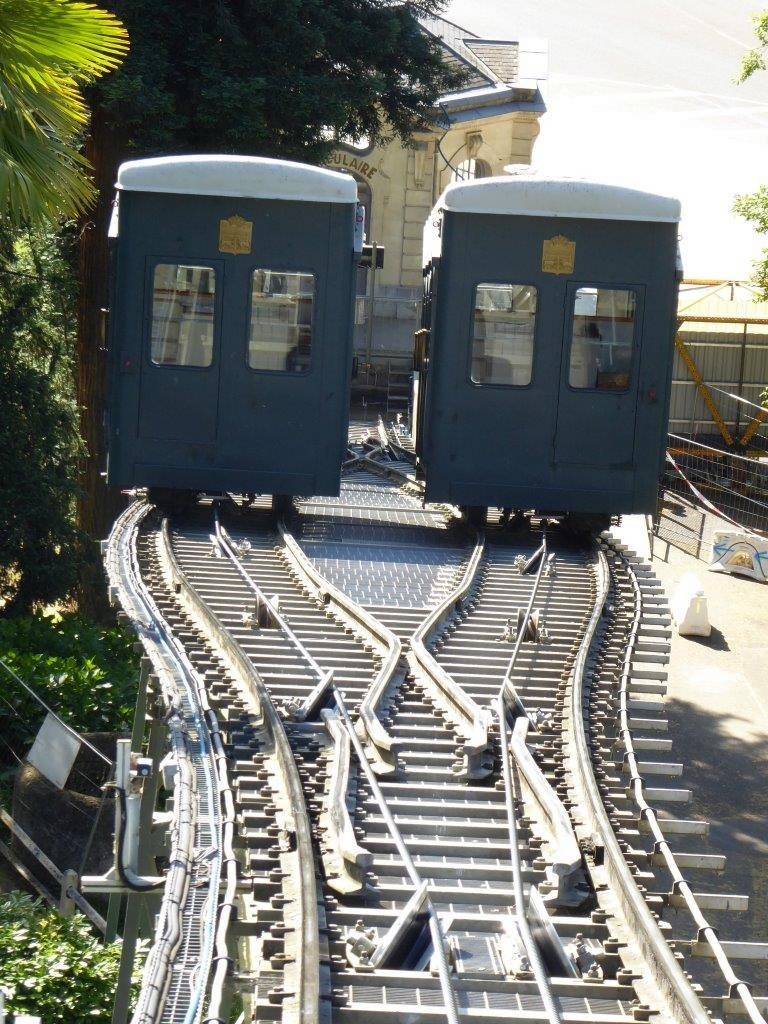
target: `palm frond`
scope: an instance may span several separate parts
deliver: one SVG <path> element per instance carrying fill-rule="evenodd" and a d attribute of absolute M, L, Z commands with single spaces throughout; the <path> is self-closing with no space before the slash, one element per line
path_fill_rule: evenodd
<path fill-rule="evenodd" d="M 75 136 L 87 120 L 87 112 L 79 86 L 117 67 L 128 48 L 127 32 L 114 16 L 78 0 L 2 0 L 0 7 L 0 218 L 15 225 L 50 222 L 62 215 L 76 217 L 86 210 L 93 197 L 93 189 L 86 175 L 88 164 L 76 149 Z"/>
<path fill-rule="evenodd" d="M 88 164 L 74 147 L 38 129 L 33 129 L 14 114 L 7 111 L 0 113 L 0 218 L 16 225 L 28 223 L 51 223 L 61 216 L 78 216 L 87 209 L 93 197 L 93 187 L 86 175 Z"/>
<path fill-rule="evenodd" d="M 116 68 L 128 50 L 128 36 L 122 24 L 112 15 L 89 4 L 67 0 L 3 0 L 0 10 L 0 68 L 15 64 L 44 65 L 54 68 L 78 81 L 88 81 Z"/>
<path fill-rule="evenodd" d="M 47 88 L 40 86 L 28 86 L 24 83 L 19 83 L 9 76 L 2 76 L 0 80 L 0 110 L 15 110 L 29 124 L 35 126 L 45 125 L 57 134 L 68 137 L 80 130 L 87 120 L 88 112 L 80 92 L 72 82 L 64 79 Z"/>

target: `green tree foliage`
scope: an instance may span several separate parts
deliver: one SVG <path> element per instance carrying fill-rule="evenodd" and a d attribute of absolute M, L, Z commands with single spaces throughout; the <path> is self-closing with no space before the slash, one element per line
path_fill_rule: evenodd
<path fill-rule="evenodd" d="M 113 16 L 90 5 L 66 0 L 4 0 L 0 8 L 0 219 L 15 226 L 31 223 L 55 222 L 60 214 L 75 216 L 87 208 L 93 191 L 84 173 L 87 165 L 78 151 L 77 137 L 88 117 L 80 87 L 117 66 L 127 49 L 127 33 Z"/>
<path fill-rule="evenodd" d="M 0 620 L 0 659 L 72 727 L 83 732 L 114 731 L 130 727 L 136 698 L 137 657 L 133 651 L 136 636 L 121 628 L 105 628 L 71 612 L 63 615 L 37 615 Z M 0 667 L 0 688 L 5 700 L 0 703 L 0 737 L 18 754 L 25 752 L 46 712 Z M 1 748 L 0 761 L 4 759 L 7 748 Z"/>
<path fill-rule="evenodd" d="M 393 132 L 405 139 L 430 121 L 438 94 L 460 83 L 461 76 L 443 63 L 437 43 L 420 30 L 415 14 L 439 12 L 443 0 L 424 0 L 420 3 L 384 0 L 212 0 L 202 8 L 181 0 L 118 0 L 110 5 L 125 22 L 131 37 L 131 53 L 116 74 L 94 86 L 94 93 L 127 143 L 141 152 L 236 152 L 317 160 L 327 154 L 335 136 L 361 137 L 379 142 Z"/>
<path fill-rule="evenodd" d="M 766 69 L 766 50 L 768 46 L 768 9 L 753 15 L 754 31 L 759 45 L 746 53 L 742 60 L 741 68 L 736 82 L 741 83 L 757 71 Z"/>
<path fill-rule="evenodd" d="M 73 281 L 65 256 L 66 238 L 49 233 L 10 232 L 0 230 L 0 466 L 0 603 L 7 613 L 28 612 L 36 602 L 51 602 L 66 594 L 74 582 L 78 536 L 72 523 L 78 446 L 72 374 L 75 335 Z"/>
<path fill-rule="evenodd" d="M 111 1020 L 114 993 L 117 983 L 121 947 L 119 943 L 104 945 L 94 936 L 86 919 L 80 914 L 64 919 L 54 910 L 46 908 L 40 900 L 23 893 L 12 892 L 0 897 L 0 982 L 6 992 L 6 1013 L 39 1015 L 46 1024 L 82 1024 Z"/>
<path fill-rule="evenodd" d="M 758 46 L 747 52 L 743 59 L 737 81 L 741 83 L 751 77 L 756 71 L 766 71 L 766 53 L 768 49 L 768 9 L 753 15 L 754 28 Z M 759 233 L 768 235 L 768 187 L 762 185 L 756 192 L 737 196 L 734 205 L 734 210 L 752 224 Z M 753 280 L 761 289 L 760 299 L 768 300 L 768 248 L 764 248 L 761 259 L 753 264 Z M 762 404 L 768 408 L 768 387 L 761 394 Z"/>

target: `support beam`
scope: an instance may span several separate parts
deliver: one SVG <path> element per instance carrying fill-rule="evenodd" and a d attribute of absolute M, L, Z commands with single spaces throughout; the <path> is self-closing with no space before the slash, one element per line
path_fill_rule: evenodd
<path fill-rule="evenodd" d="M 675 345 L 689 373 L 704 401 L 712 418 L 725 442 L 729 447 L 733 445 L 733 439 L 724 421 L 717 405 L 713 398 L 710 390 L 704 381 L 690 351 L 681 337 L 679 330 L 685 319 L 678 319 L 678 332 L 675 336 Z"/>
<path fill-rule="evenodd" d="M 768 409 L 763 409 L 756 414 L 747 426 L 739 439 L 740 446 L 746 446 L 761 425 L 768 417 Z"/>

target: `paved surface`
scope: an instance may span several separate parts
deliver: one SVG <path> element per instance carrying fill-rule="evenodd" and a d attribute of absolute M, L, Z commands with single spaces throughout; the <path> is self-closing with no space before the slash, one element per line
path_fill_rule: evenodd
<path fill-rule="evenodd" d="M 744 277 L 765 243 L 732 211 L 733 195 L 752 191 L 768 177 L 768 73 L 758 74 L 741 86 L 734 83 L 744 52 L 755 44 L 750 14 L 766 5 L 750 0 L 646 0 L 641 3 L 611 3 L 606 0 L 515 0 L 452 0 L 445 13 L 448 18 L 483 36 L 515 40 L 527 36 L 548 39 L 550 50 L 550 76 L 545 96 L 547 109 L 534 150 L 534 167 L 549 173 L 597 178 L 676 195 L 683 203 L 681 250 L 687 276 Z"/>
<path fill-rule="evenodd" d="M 674 743 L 672 759 L 685 764 L 684 783 L 693 790 L 693 801 L 685 815 L 711 821 L 708 852 L 727 854 L 726 876 L 716 888 L 750 895 L 750 911 L 723 920 L 715 911 L 708 915 L 725 939 L 768 941 L 768 585 L 742 577 L 708 572 L 705 564 L 658 540 L 654 544 L 653 567 L 671 598 L 685 573 L 696 572 L 707 595 L 712 634 L 710 638 L 684 638 L 673 629 L 668 698 L 670 733 Z M 756 994 L 768 994 L 768 964 L 741 962 L 736 967 L 755 984 Z"/>

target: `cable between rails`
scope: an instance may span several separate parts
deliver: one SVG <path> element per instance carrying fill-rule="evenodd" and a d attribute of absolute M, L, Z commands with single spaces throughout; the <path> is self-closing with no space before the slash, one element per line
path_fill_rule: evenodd
<path fill-rule="evenodd" d="M 370 786 L 411 881 L 415 887 L 420 887 L 423 882 L 376 778 L 355 729 L 342 692 L 331 678 L 330 685 L 333 698 L 361 768 Z M 448 1024 L 460 1024 L 458 1005 L 452 981 L 445 947 L 446 943 L 438 914 L 431 899 L 427 896 L 431 940 L 438 963 L 438 973 Z M 227 555 L 254 589 L 258 587 L 242 566 L 238 557 L 231 545 L 225 541 L 222 546 Z M 299 640 L 294 637 L 294 643 L 301 652 L 305 652 L 306 659 L 315 674 L 322 678 L 328 677 Z M 290 629 L 281 617 L 275 616 L 281 628 L 290 633 Z M 218 538 L 220 529 L 217 515 L 216 522 Z"/>
<path fill-rule="evenodd" d="M 550 1024 L 561 1024 L 562 1019 L 555 1004 L 548 977 L 529 923 L 520 862 L 515 809 L 516 796 L 511 767 L 512 754 L 509 745 L 504 694 L 507 684 L 511 684 L 511 678 L 532 613 L 540 582 L 547 559 L 547 539 L 545 528 L 541 545 L 527 562 L 530 567 L 538 558 L 538 566 L 527 607 L 519 626 L 514 648 L 505 672 L 502 684 L 493 702 L 499 725 L 501 753 L 510 848 L 510 858 L 518 926 Z M 521 706 L 521 710 L 528 717 L 527 711 Z"/>

